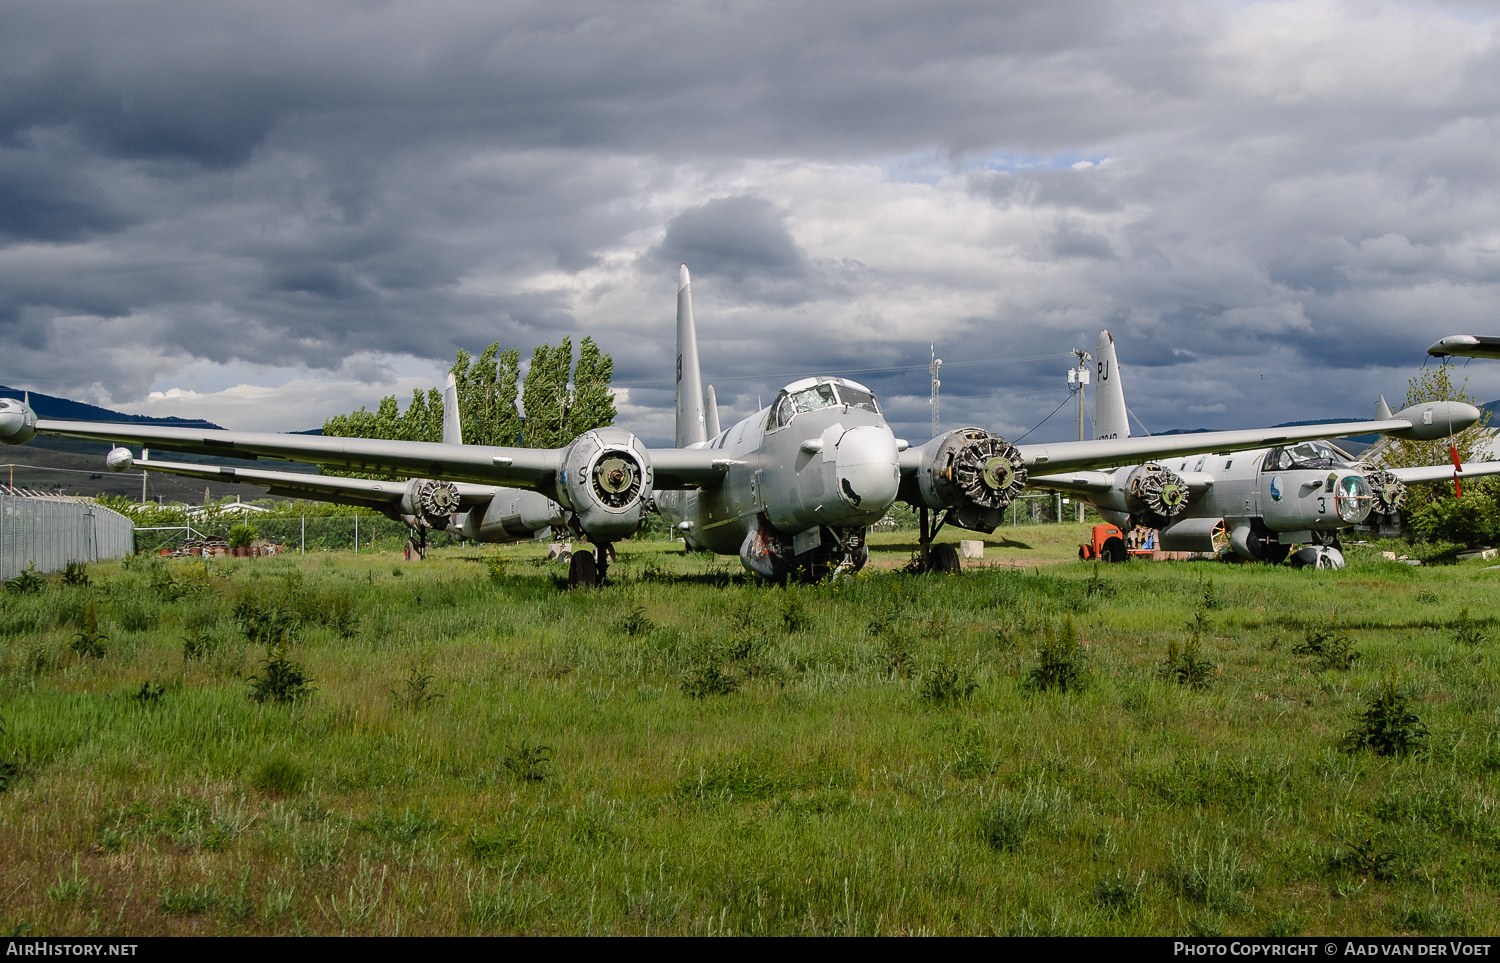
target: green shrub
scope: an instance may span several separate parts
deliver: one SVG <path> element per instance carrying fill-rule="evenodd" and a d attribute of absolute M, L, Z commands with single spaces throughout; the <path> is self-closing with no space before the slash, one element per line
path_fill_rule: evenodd
<path fill-rule="evenodd" d="M 259 703 L 289 704 L 310 694 L 315 690 L 300 664 L 288 656 L 286 639 L 267 646 L 267 656 L 262 662 L 263 672 L 249 679 L 251 689 L 249 696 L 252 701 Z"/>
<path fill-rule="evenodd" d="M 1387 678 L 1378 691 L 1372 695 L 1366 708 L 1359 714 L 1357 724 L 1344 738 L 1343 744 L 1346 751 L 1355 752 L 1368 749 L 1380 755 L 1391 756 L 1404 755 L 1421 750 L 1428 735 L 1427 727 L 1410 709 L 1410 698 L 1398 690 L 1393 678 Z"/>
<path fill-rule="evenodd" d="M 7 592 L 19 595 L 40 593 L 45 587 L 45 582 L 35 571 L 34 565 L 29 565 L 26 569 L 18 575 L 4 583 L 4 587 Z"/>
<path fill-rule="evenodd" d="M 1480 632 L 1477 626 L 1471 621 L 1468 607 L 1463 607 L 1454 628 L 1454 639 L 1456 643 L 1464 645 L 1477 646 L 1487 641 L 1487 636 Z"/>
<path fill-rule="evenodd" d="M 689 670 L 682 684 L 682 691 L 693 698 L 703 698 L 713 695 L 725 695 L 735 693 L 740 685 L 739 680 L 716 663 L 711 663 Z"/>
<path fill-rule="evenodd" d="M 940 662 L 927 673 L 922 682 L 921 691 L 922 698 L 931 703 L 939 705 L 964 701 L 971 697 L 977 686 L 972 674 Z"/>
<path fill-rule="evenodd" d="M 165 687 L 158 683 L 154 684 L 148 680 L 143 682 L 138 690 L 131 692 L 128 697 L 132 701 L 143 706 L 152 706 L 158 704 L 165 692 Z"/>
<path fill-rule="evenodd" d="M 403 681 L 403 690 L 391 689 L 396 708 L 419 712 L 437 700 L 443 698 L 442 694 L 430 691 L 434 678 L 425 659 L 417 658 L 410 663 L 408 675 Z"/>
<path fill-rule="evenodd" d="M 250 547 L 254 542 L 257 536 L 256 530 L 249 524 L 242 523 L 234 526 L 229 530 L 227 542 L 230 548 L 241 548 Z"/>
<path fill-rule="evenodd" d="M 82 629 L 75 635 L 70 645 L 71 650 L 82 656 L 92 658 L 102 658 L 105 654 L 105 643 L 109 639 L 99 631 L 96 603 L 91 598 L 84 613 Z"/>
<path fill-rule="evenodd" d="M 1348 671 L 1361 656 L 1353 647 L 1348 631 L 1340 626 L 1335 615 L 1326 623 L 1309 624 L 1306 628 L 1303 641 L 1296 644 L 1292 650 L 1293 654 L 1314 657 L 1320 670 L 1331 670 Z"/>
<path fill-rule="evenodd" d="M 500 763 L 513 777 L 524 782 L 541 782 L 548 778 L 553 759 L 553 750 L 548 746 L 539 744 L 533 745 L 524 740 L 519 747 L 507 746 L 505 755 L 501 757 Z"/>
<path fill-rule="evenodd" d="M 250 785 L 255 789 L 268 795 L 285 797 L 295 795 L 302 791 L 307 781 L 307 774 L 304 768 L 285 756 L 277 755 L 265 761 L 255 769 L 250 778 Z"/>
<path fill-rule="evenodd" d="M 1093 890 L 1095 905 L 1113 916 L 1127 915 L 1139 909 L 1141 905 L 1141 891 L 1144 886 L 1146 875 L 1143 870 L 1134 880 L 1123 870 L 1117 870 L 1096 880 Z"/>
<path fill-rule="evenodd" d="M 1033 690 L 1044 691 L 1055 689 L 1063 692 L 1078 691 L 1087 685 L 1087 677 L 1082 650 L 1072 616 L 1067 616 L 1063 630 L 1055 635 L 1049 625 L 1046 629 L 1043 640 L 1038 652 L 1038 665 L 1030 672 L 1026 685 Z"/>
<path fill-rule="evenodd" d="M 70 561 L 66 565 L 64 572 L 61 578 L 61 584 L 68 587 L 87 587 L 91 584 L 87 573 L 87 566 L 83 563 Z"/>

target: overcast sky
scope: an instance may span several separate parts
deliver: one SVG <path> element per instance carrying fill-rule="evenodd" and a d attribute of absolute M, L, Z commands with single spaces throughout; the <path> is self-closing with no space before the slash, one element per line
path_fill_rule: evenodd
<path fill-rule="evenodd" d="M 1020 435 L 1066 400 L 1066 351 L 1115 332 L 1130 406 L 1148 427 L 1248 427 L 1307 418 L 1372 414 L 1377 393 L 1398 402 L 1427 345 L 1447 333 L 1500 334 L 1500 9 L 1492 4 L 1390 3 L 780 2 L 116 3 L 11 2 L 0 34 L 0 382 L 144 413 L 207 417 L 234 429 L 297 430 L 390 393 L 438 383 L 457 348 L 521 347 L 590 335 L 615 358 L 623 425 L 669 445 L 676 263 L 691 267 L 705 380 L 716 385 L 726 425 L 801 374 L 854 372 L 879 392 L 900 435 L 928 438 L 928 342 L 944 360 L 942 422 Z M 1500 398 L 1500 363 L 1464 368 L 1481 399 Z M 1071 438 L 1077 421 L 1066 406 L 1028 440 Z"/>

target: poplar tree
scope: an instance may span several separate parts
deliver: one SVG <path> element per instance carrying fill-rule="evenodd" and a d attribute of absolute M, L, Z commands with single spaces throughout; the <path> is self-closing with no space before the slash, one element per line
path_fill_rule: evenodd
<path fill-rule="evenodd" d="M 579 357 L 573 379 L 573 394 L 567 433 L 570 439 L 593 428 L 612 425 L 617 414 L 614 404 L 614 396 L 609 387 L 613 371 L 612 357 L 602 353 L 590 337 L 585 337 L 580 344 Z"/>

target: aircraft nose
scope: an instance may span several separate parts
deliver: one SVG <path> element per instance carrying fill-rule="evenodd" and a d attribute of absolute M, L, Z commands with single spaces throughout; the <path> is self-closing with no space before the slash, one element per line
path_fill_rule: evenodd
<path fill-rule="evenodd" d="M 860 514 L 883 515 L 894 501 L 899 483 L 899 466 L 897 446 L 893 433 L 886 426 L 859 426 L 846 431 L 837 443 L 835 455 L 840 496 L 844 503 Z"/>

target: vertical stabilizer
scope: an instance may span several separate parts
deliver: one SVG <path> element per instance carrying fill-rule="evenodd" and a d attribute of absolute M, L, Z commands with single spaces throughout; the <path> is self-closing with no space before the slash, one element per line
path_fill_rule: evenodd
<path fill-rule="evenodd" d="M 1096 379 L 1094 389 L 1094 431 L 1096 439 L 1130 438 L 1129 423 L 1113 338 L 1108 329 L 1100 332 L 1095 352 L 1096 368 Z"/>
<path fill-rule="evenodd" d="M 446 444 L 462 445 L 463 441 L 457 384 L 455 374 L 449 371 L 443 397 L 443 419 L 442 442 Z"/>
<path fill-rule="evenodd" d="M 1388 404 L 1382 394 L 1378 399 L 1375 419 L 1379 421 L 1391 420 L 1393 416 Z"/>
<path fill-rule="evenodd" d="M 676 445 L 680 448 L 707 441 L 708 436 L 705 422 L 704 399 L 692 306 L 690 274 L 684 263 L 680 268 L 677 307 L 676 410 Z"/>
<path fill-rule="evenodd" d="M 708 385 L 705 394 L 706 430 L 707 436 L 711 439 L 717 436 L 722 430 L 718 412 L 715 389 L 712 385 Z"/>

